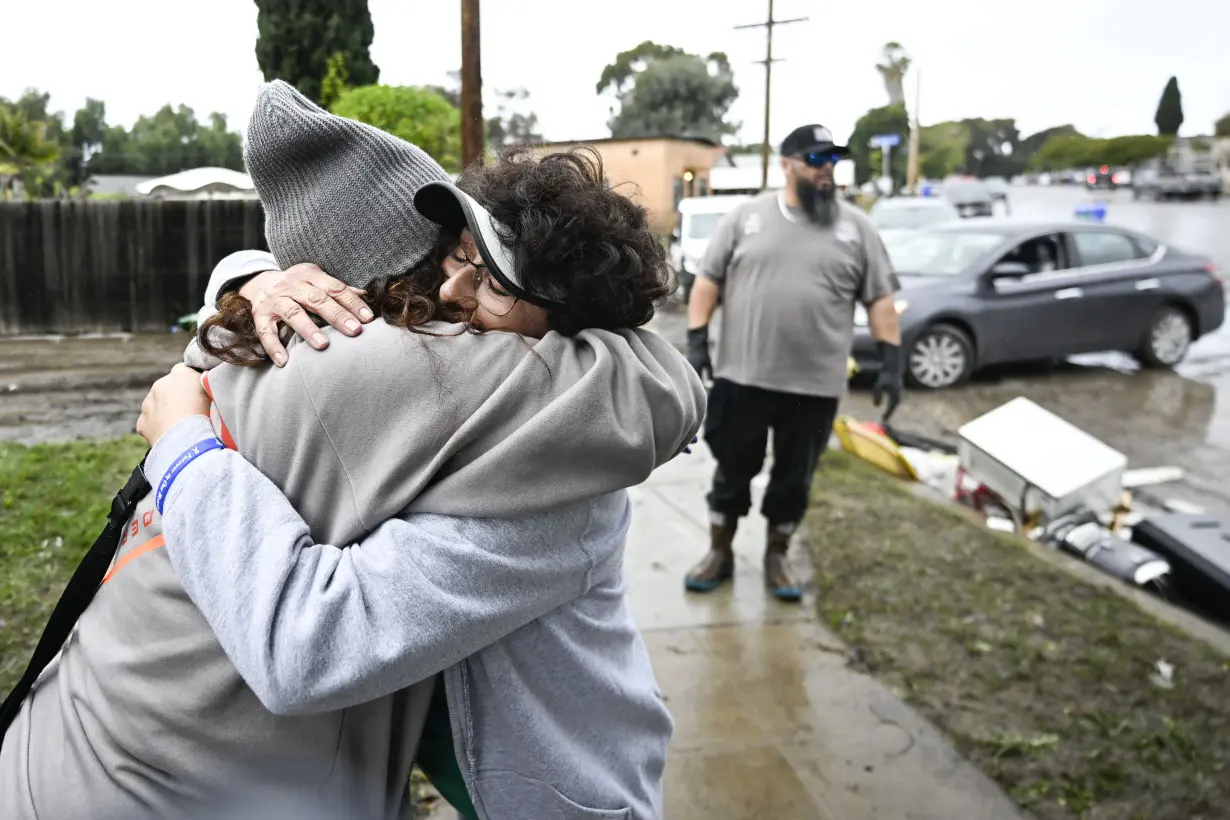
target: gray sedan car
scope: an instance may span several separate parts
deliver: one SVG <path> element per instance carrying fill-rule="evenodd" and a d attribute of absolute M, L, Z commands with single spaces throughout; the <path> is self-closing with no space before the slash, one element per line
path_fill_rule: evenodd
<path fill-rule="evenodd" d="M 1194 340 L 1217 329 L 1224 322 L 1225 300 L 1222 282 L 1210 258 L 1167 246 L 1131 230 L 1092 223 L 1028 223 L 1011 220 L 966 220 L 913 231 L 890 231 L 883 237 L 901 284 L 896 301 L 901 320 L 907 380 L 912 386 L 936 389 L 960 384 L 982 366 L 1060 358 L 1075 354 L 1115 350 L 1132 353 L 1144 366 L 1166 368 L 1180 363 Z M 856 331 L 853 355 L 860 368 L 872 371 L 879 365 L 874 342 L 867 328 L 865 311 L 855 315 Z"/>

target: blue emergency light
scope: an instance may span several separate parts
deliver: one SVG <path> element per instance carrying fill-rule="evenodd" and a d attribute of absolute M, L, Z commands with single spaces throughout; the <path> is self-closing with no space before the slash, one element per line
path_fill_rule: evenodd
<path fill-rule="evenodd" d="M 1078 205 L 1075 210 L 1075 217 L 1082 220 L 1090 221 L 1100 223 L 1104 222 L 1106 214 L 1106 208 L 1104 204 L 1100 203 Z"/>

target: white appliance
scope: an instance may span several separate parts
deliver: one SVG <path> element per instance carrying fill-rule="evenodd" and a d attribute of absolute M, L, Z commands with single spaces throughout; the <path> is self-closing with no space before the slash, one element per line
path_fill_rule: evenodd
<path fill-rule="evenodd" d="M 961 466 L 971 477 L 984 484 L 1024 515 L 1037 510 L 1048 520 L 1083 507 L 1099 513 L 1113 508 L 1121 499 L 1123 475 L 1127 466 L 1126 456 L 1024 397 L 1019 397 L 962 426 L 959 430 L 958 456 Z"/>

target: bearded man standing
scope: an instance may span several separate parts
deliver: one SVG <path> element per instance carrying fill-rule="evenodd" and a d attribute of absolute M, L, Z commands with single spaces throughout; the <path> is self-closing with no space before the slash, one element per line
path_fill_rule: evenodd
<path fill-rule="evenodd" d="M 691 293 L 688 311 L 688 359 L 700 374 L 713 377 L 703 435 L 718 464 L 708 500 L 711 528 L 711 549 L 684 579 L 688 591 L 709 592 L 734 576 L 733 541 L 738 522 L 751 508 L 750 482 L 763 466 L 770 429 L 773 433 L 773 463 L 761 510 L 768 523 L 763 577 L 772 595 L 784 601 L 800 601 L 802 591 L 789 574 L 785 556 L 791 537 L 805 513 L 815 469 L 830 436 L 839 400 L 846 389 L 856 303 L 863 303 L 882 361 L 873 392 L 876 405 L 887 398 L 886 417 L 897 406 L 902 390 L 900 331 L 893 295 L 894 275 L 884 246 L 864 211 L 839 199 L 833 176 L 834 164 L 850 155 L 822 125 L 808 125 L 795 129 L 780 146 L 786 186 L 783 190 L 766 192 L 740 205 L 724 219 L 710 242 Z M 723 306 L 716 369 L 710 359 L 708 326 L 720 300 Z"/>

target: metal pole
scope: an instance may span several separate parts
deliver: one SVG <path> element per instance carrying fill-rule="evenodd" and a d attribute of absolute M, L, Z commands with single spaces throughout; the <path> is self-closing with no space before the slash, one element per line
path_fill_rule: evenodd
<path fill-rule="evenodd" d="M 917 194 L 917 183 L 921 174 L 920 161 L 921 128 L 920 111 L 921 79 L 921 70 L 916 70 L 916 96 L 914 108 L 913 124 L 910 134 L 907 167 L 907 187 L 910 194 Z"/>
<path fill-rule="evenodd" d="M 484 149 L 484 124 L 482 108 L 481 54 L 480 41 L 479 0 L 461 0 L 462 58 L 460 105 L 461 125 L 461 157 L 463 168 L 482 161 Z"/>
<path fill-rule="evenodd" d="M 881 148 L 882 152 L 882 166 L 883 164 L 882 174 L 889 182 L 891 187 L 892 180 L 891 177 L 891 168 L 890 155 L 891 147 L 885 143 Z"/>
<path fill-rule="evenodd" d="M 771 154 L 770 137 L 771 113 L 771 67 L 774 62 L 781 61 L 773 58 L 772 40 L 773 30 L 775 26 L 805 21 L 809 18 L 795 18 L 784 20 L 774 20 L 774 0 L 768 0 L 768 19 L 763 23 L 736 26 L 735 29 L 741 29 L 765 27 L 767 35 L 766 42 L 766 58 L 762 61 L 765 66 L 765 105 L 763 138 L 761 154 L 762 162 L 762 170 L 761 191 L 767 190 L 769 164 L 769 159 Z"/>
<path fill-rule="evenodd" d="M 768 15 L 766 27 L 765 90 L 764 125 L 762 148 L 762 170 L 761 191 L 767 191 L 770 151 L 771 95 L 771 69 L 773 60 L 772 49 L 774 18 L 774 0 L 768 0 Z"/>

